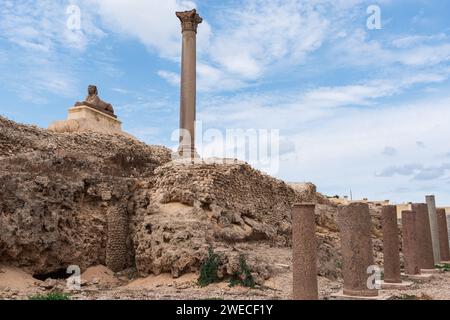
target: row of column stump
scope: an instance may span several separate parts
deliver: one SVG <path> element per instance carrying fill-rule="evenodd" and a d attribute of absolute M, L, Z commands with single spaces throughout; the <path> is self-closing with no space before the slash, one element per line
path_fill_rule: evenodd
<path fill-rule="evenodd" d="M 411 210 L 402 211 L 401 225 L 402 229 L 402 246 L 400 239 L 397 215 L 397 207 L 393 205 L 383 206 L 382 211 L 383 252 L 384 258 L 384 280 L 377 279 L 375 272 L 382 270 L 375 265 L 371 233 L 371 219 L 368 203 L 352 203 L 348 205 L 342 205 L 338 207 L 338 224 L 340 232 L 343 275 L 343 290 L 331 297 L 335 299 L 351 299 L 355 300 L 376 299 L 385 300 L 391 298 L 387 290 L 400 290 L 410 287 L 414 281 L 427 281 L 437 272 L 436 265 L 450 261 L 449 239 L 447 221 L 445 209 L 435 209 L 436 226 L 431 227 L 430 220 L 430 211 L 434 208 L 428 204 L 412 204 Z M 317 269 L 317 247 L 315 213 L 315 203 L 294 205 L 292 212 L 293 252 L 293 300 L 317 300 L 319 296 L 318 292 Z M 401 269 L 400 252 L 403 252 L 404 268 L 404 274 Z"/>

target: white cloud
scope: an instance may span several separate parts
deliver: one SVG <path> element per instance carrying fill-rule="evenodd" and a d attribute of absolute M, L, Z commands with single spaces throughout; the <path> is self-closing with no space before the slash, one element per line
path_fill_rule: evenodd
<path fill-rule="evenodd" d="M 159 72 L 158 70 L 158 75 L 167 81 L 171 84 L 175 86 L 179 86 L 181 81 L 180 79 L 180 75 L 177 73 L 161 70 Z"/>
<path fill-rule="evenodd" d="M 105 36 L 104 32 L 93 24 L 93 16 L 89 10 L 81 10 L 81 29 L 72 31 L 67 26 L 68 15 L 66 10 L 70 2 L 45 0 L 39 2 L 28 0 L 19 0 L 15 1 L 5 0 L 0 8 L 0 36 L 10 42 L 4 54 L 7 59 L 0 59 L 0 68 L 4 70 L 1 80 L 10 90 L 17 92 L 20 98 L 33 103 L 41 103 L 46 101 L 45 97 L 48 93 L 59 96 L 67 96 L 75 94 L 77 83 L 76 79 L 77 61 L 78 56 L 86 51 L 89 43 L 94 42 Z M 7 71 L 10 67 L 8 61 L 14 61 L 14 72 Z"/>
<path fill-rule="evenodd" d="M 351 66 L 359 66 L 363 65 L 372 66 L 392 66 L 396 64 L 400 64 L 407 67 L 422 67 L 433 66 L 450 61 L 450 44 L 446 35 L 418 36 L 405 36 L 397 38 L 393 40 L 375 40 L 370 38 L 370 34 L 365 30 L 361 29 L 357 29 L 343 37 L 341 37 L 332 50 L 341 63 Z M 429 42 L 432 38 L 435 41 Z"/>
<path fill-rule="evenodd" d="M 167 0 L 162 1 L 122 0 L 111 0 L 107 1 L 99 0 L 88 0 L 95 6 L 96 10 L 101 17 L 105 24 L 109 29 L 124 35 L 133 37 L 140 41 L 151 50 L 156 52 L 163 57 L 172 59 L 176 59 L 180 56 L 181 42 L 181 29 L 179 20 L 175 15 L 175 11 L 189 10 L 196 7 L 195 2 L 191 1 Z"/>

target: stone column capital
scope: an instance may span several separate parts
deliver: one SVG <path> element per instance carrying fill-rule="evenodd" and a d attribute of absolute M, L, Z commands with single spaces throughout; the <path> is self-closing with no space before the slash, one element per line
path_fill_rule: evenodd
<path fill-rule="evenodd" d="M 198 24 L 202 23 L 203 19 L 198 15 L 196 9 L 192 9 L 194 10 L 181 12 L 176 12 L 176 16 L 180 19 L 182 27 L 182 32 L 187 31 L 192 31 L 197 32 L 197 30 Z"/>

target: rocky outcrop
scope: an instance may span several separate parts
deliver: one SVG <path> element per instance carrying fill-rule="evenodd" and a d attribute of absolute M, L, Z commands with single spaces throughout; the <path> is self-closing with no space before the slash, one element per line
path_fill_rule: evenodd
<path fill-rule="evenodd" d="M 140 276 L 170 272 L 175 278 L 187 272 L 197 272 L 211 245 L 222 258 L 221 276 L 233 274 L 239 266 L 239 256 L 244 253 L 255 277 L 260 283 L 278 271 L 272 260 L 265 256 L 261 247 L 289 247 L 291 243 L 291 206 L 297 202 L 317 202 L 316 222 L 318 226 L 319 262 L 319 274 L 335 279 L 340 273 L 339 239 L 336 218 L 337 208 L 316 192 L 313 184 L 287 184 L 255 170 L 245 163 L 213 164 L 171 161 L 171 151 L 163 147 L 149 146 L 123 136 L 94 133 L 54 133 L 34 127 L 17 124 L 0 117 L 0 262 L 22 268 L 34 274 L 44 274 L 64 269 L 69 265 L 78 265 L 83 269 L 97 265 L 106 265 L 115 271 L 127 268 L 135 268 Z"/>

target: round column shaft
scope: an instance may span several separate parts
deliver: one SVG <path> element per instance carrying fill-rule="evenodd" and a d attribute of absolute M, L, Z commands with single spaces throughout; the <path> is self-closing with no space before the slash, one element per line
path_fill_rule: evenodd
<path fill-rule="evenodd" d="M 317 266 L 317 244 L 315 230 L 316 230 L 315 217 L 315 204 L 300 204 L 294 206 L 292 211 L 293 253 L 293 296 L 294 300 L 318 300 Z"/>

